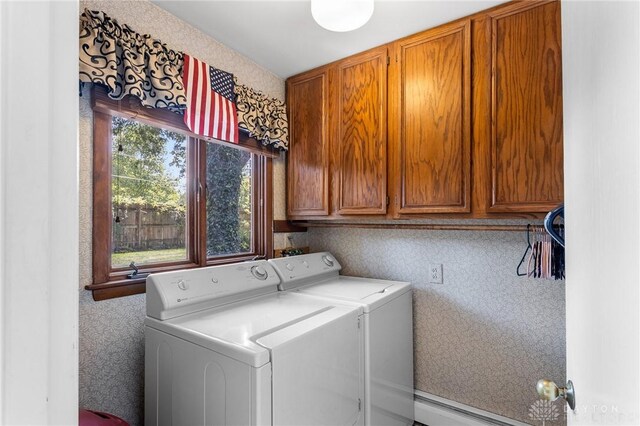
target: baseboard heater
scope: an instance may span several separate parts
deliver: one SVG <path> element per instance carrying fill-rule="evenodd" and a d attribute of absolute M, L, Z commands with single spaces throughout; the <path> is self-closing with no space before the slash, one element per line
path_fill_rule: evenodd
<path fill-rule="evenodd" d="M 433 426 L 485 426 L 489 425 L 508 426 L 527 426 L 527 424 L 502 416 L 482 410 L 415 389 L 414 397 L 415 415 L 415 421 L 424 425 Z"/>

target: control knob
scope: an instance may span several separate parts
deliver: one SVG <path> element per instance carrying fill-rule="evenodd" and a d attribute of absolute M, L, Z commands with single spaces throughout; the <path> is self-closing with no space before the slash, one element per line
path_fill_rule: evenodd
<path fill-rule="evenodd" d="M 263 266 L 254 266 L 251 268 L 251 272 L 254 277 L 260 280 L 266 280 L 268 276 L 268 273 Z"/>
<path fill-rule="evenodd" d="M 180 288 L 182 290 L 186 290 L 190 287 L 189 286 L 184 280 L 179 280 L 177 283 L 178 288 Z"/>
<path fill-rule="evenodd" d="M 327 266 L 332 267 L 334 266 L 334 259 L 327 255 L 323 255 L 322 258 L 322 260 Z"/>

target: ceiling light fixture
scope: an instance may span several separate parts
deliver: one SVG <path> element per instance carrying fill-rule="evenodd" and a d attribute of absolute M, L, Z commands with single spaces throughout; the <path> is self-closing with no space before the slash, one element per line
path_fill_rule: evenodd
<path fill-rule="evenodd" d="M 342 32 L 351 31 L 361 27 L 371 18 L 374 8 L 374 0 L 311 0 L 311 10 L 313 18 L 319 25 L 328 30 L 338 32 Z"/>

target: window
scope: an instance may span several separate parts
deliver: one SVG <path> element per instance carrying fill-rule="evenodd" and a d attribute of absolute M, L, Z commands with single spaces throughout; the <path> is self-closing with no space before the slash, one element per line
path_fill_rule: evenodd
<path fill-rule="evenodd" d="M 186 153 L 188 146 L 188 136 L 117 116 L 111 118 L 111 205 L 113 221 L 112 225 L 111 264 L 112 269 L 127 268 L 132 261 L 138 266 L 171 262 L 183 262 L 188 260 L 187 205 L 187 170 Z"/>
<path fill-rule="evenodd" d="M 254 251 L 254 241 L 252 233 L 254 204 L 252 199 L 253 177 L 253 163 L 251 154 L 231 147 L 213 144 L 206 144 L 206 214 L 207 232 L 206 237 L 208 257 L 231 255 L 237 253 L 249 253 Z"/>
<path fill-rule="evenodd" d="M 143 292 L 145 279 L 133 272 L 137 267 L 140 274 L 249 260 L 257 256 L 267 256 L 272 251 L 271 232 L 271 159 L 275 154 L 251 139 L 245 138 L 237 145 L 216 141 L 207 141 L 192 135 L 182 122 L 182 116 L 166 110 L 143 108 L 133 97 L 117 101 L 109 99 L 100 89 L 93 91 L 94 119 L 93 285 L 86 287 L 94 291 L 95 300 Z"/>

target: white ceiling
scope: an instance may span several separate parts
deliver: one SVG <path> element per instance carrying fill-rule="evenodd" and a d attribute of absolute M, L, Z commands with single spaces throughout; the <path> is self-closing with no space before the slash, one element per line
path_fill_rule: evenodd
<path fill-rule="evenodd" d="M 358 30 L 345 33 L 337 33 L 326 30 L 317 25 L 311 16 L 309 0 L 272 1 L 268 0 L 205 0 L 151 0 L 157 5 L 180 18 L 283 78 L 425 29 L 468 15 L 504 2 L 506 0 L 412 0 L 376 0 L 374 12 L 370 21 Z"/>

